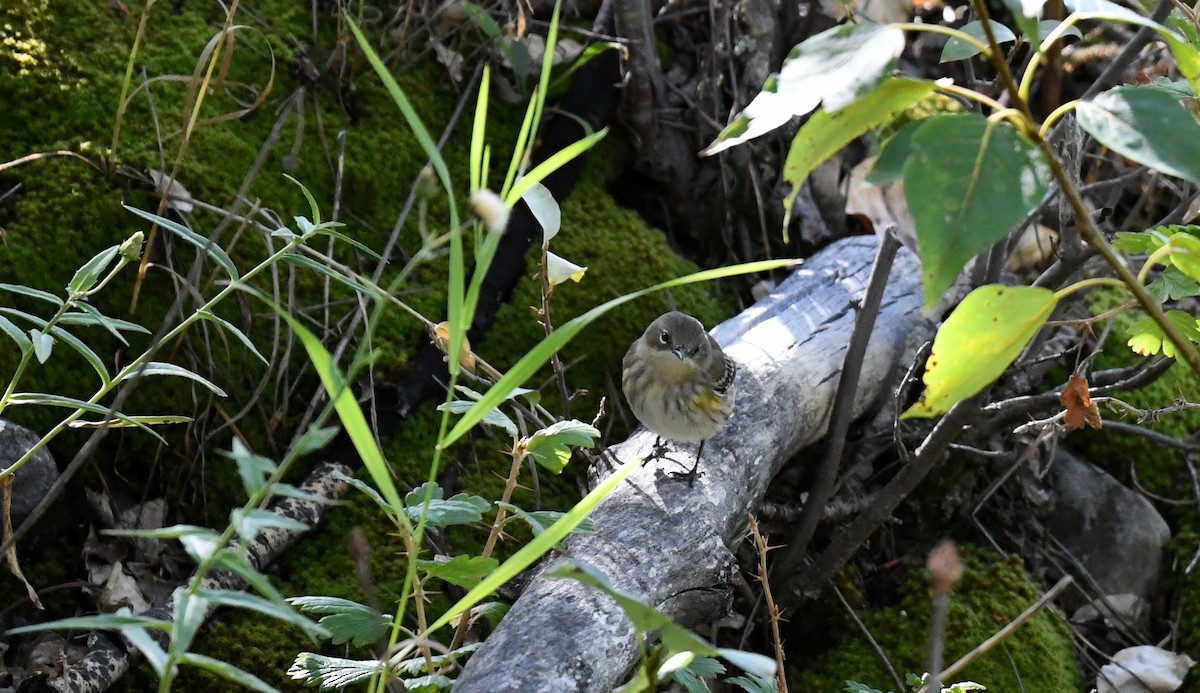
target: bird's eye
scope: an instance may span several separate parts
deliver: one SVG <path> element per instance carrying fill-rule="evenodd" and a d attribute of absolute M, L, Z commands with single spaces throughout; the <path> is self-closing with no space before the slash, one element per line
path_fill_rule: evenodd
<path fill-rule="evenodd" d="M 700 348 L 699 346 L 698 346 L 691 348 L 690 355 L 694 357 L 695 356 L 699 354 Z"/>
<path fill-rule="evenodd" d="M 670 343 L 670 333 L 666 330 L 662 330 L 659 336 L 660 343 L 665 345 Z"/>

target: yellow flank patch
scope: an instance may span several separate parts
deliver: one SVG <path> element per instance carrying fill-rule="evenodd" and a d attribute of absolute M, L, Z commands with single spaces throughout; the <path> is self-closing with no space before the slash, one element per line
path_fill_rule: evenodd
<path fill-rule="evenodd" d="M 700 392 L 695 401 L 695 407 L 707 413 L 724 408 L 725 405 L 723 397 L 710 390 L 707 389 Z"/>

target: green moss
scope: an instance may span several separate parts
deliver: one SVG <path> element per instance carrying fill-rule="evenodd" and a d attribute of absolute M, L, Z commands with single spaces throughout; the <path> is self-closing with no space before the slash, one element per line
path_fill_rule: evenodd
<path fill-rule="evenodd" d="M 962 580 L 955 586 L 948 615 L 945 651 L 948 664 L 966 653 L 1007 624 L 1041 596 L 1041 587 L 1028 576 L 1019 558 L 1007 559 L 975 547 L 963 547 L 962 552 L 967 568 Z M 1044 610 L 991 652 L 979 658 L 955 678 L 985 684 L 990 691 L 1080 691 L 1081 680 L 1074 661 L 1074 652 L 1068 630 L 1060 615 Z M 931 594 L 926 570 L 909 564 L 896 605 L 882 609 L 855 609 L 902 677 L 906 672 L 923 673 L 930 618 Z M 844 680 L 855 680 L 888 691 L 895 686 L 874 650 L 854 626 L 847 623 L 835 629 L 844 635 L 827 650 L 815 653 L 811 658 L 789 662 L 795 674 L 788 687 L 804 691 L 839 691 Z"/>

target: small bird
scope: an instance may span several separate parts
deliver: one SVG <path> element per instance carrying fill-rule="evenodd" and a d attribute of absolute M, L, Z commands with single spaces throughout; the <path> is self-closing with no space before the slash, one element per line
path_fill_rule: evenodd
<path fill-rule="evenodd" d="M 695 463 L 686 476 L 690 485 L 694 481 L 704 442 L 722 428 L 732 413 L 736 389 L 734 383 L 737 367 L 695 317 L 676 311 L 661 315 L 651 323 L 641 337 L 633 342 L 623 359 L 622 388 L 636 418 L 657 437 L 655 451 L 661 451 L 663 438 L 681 442 L 700 442 Z"/>

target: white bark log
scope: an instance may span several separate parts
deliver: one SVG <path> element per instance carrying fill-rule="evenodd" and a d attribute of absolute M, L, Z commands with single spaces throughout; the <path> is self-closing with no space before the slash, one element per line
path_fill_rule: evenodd
<path fill-rule="evenodd" d="M 566 561 L 585 563 L 605 573 L 615 588 L 633 594 L 685 625 L 717 619 L 729 610 L 736 563 L 729 547 L 745 532 L 747 513 L 761 500 L 770 481 L 786 460 L 824 435 L 842 361 L 877 248 L 875 237 L 853 237 L 834 244 L 796 271 L 774 293 L 712 332 L 727 353 L 739 362 L 737 403 L 727 427 L 707 442 L 695 486 L 666 477 L 666 472 L 690 467 L 695 445 L 676 447 L 667 455 L 679 461 L 657 460 L 638 470 L 593 512 L 596 533 L 570 537 L 566 553 L 543 564 L 543 571 Z M 637 658 L 633 627 L 613 600 L 572 580 L 553 579 L 538 575 L 467 665 L 454 690 L 465 693 L 607 691 L 619 684 Z M 908 336 L 921 321 L 919 263 L 910 252 L 900 249 L 865 360 L 855 410 L 859 415 L 888 392 L 882 391 L 903 352 Z M 621 462 L 648 455 L 655 436 L 641 429 L 627 441 L 609 449 Z"/>

